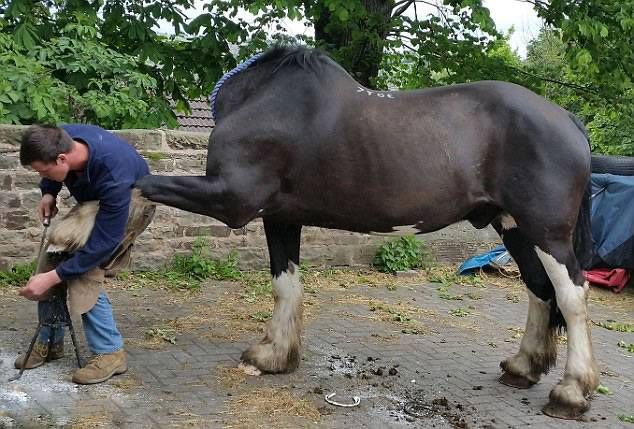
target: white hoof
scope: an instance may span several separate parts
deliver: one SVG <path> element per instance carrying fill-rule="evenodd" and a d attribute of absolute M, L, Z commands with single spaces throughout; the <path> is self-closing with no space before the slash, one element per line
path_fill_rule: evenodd
<path fill-rule="evenodd" d="M 252 376 L 258 376 L 262 375 L 262 371 L 261 371 L 256 367 L 252 365 L 243 362 L 239 362 L 238 369 L 242 370 L 245 374 Z"/>

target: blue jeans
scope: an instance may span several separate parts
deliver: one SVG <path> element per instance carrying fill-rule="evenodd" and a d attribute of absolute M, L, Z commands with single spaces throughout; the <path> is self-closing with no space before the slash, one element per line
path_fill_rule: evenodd
<path fill-rule="evenodd" d="M 123 339 L 116 325 L 113 314 L 111 301 L 105 292 L 101 291 L 96 303 L 94 307 L 86 313 L 82 314 L 82 319 L 84 331 L 87 343 L 91 352 L 97 354 L 111 353 L 123 348 Z M 52 335 L 50 327 L 42 327 L 38 340 L 44 343 L 48 342 Z M 55 328 L 54 337 L 54 341 L 59 342 L 63 340 L 64 332 L 64 327 Z M 40 319 L 49 303 L 46 301 L 38 301 L 38 312 Z"/>

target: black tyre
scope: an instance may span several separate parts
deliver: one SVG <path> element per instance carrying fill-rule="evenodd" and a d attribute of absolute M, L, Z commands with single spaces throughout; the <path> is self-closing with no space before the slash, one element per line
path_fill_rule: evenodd
<path fill-rule="evenodd" d="M 625 176 L 634 176 L 634 157 L 622 156 L 592 155 L 591 165 L 592 173 L 606 173 Z"/>

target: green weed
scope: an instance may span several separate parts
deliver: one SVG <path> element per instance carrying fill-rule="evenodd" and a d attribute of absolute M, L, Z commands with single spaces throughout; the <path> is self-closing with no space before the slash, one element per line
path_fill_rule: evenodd
<path fill-rule="evenodd" d="M 237 267 L 236 252 L 231 252 L 226 259 L 215 260 L 208 257 L 206 243 L 202 238 L 197 238 L 193 245 L 191 254 L 176 254 L 169 269 L 172 273 L 179 274 L 203 280 L 209 278 L 213 278 L 218 280 L 235 279 L 239 279 L 241 274 Z"/>
<path fill-rule="evenodd" d="M 35 270 L 36 266 L 36 261 L 32 261 L 30 262 L 17 264 L 9 270 L 0 270 L 0 287 L 20 287 L 25 286 L 27 282 Z"/>
<path fill-rule="evenodd" d="M 169 329 L 153 328 L 145 331 L 145 336 L 148 338 L 157 338 L 172 344 L 176 344 L 176 331 Z"/>
<path fill-rule="evenodd" d="M 161 282 L 166 280 L 169 285 L 174 288 L 195 290 L 200 289 L 204 280 L 211 278 L 218 280 L 235 280 L 240 279 L 242 275 L 237 266 L 236 253 L 232 252 L 224 259 L 213 259 L 209 257 L 206 242 L 201 238 L 197 238 L 193 244 L 191 253 L 187 254 L 183 253 L 175 254 L 170 265 L 161 270 L 140 272 L 135 273 L 123 272 L 117 275 L 118 279 L 129 282 L 133 277 L 154 282 Z"/>
<path fill-rule="evenodd" d="M 465 298 L 461 295 L 453 295 L 449 293 L 444 289 L 439 287 L 438 291 L 439 291 L 438 295 L 441 299 L 452 300 L 462 300 Z"/>
<path fill-rule="evenodd" d="M 379 304 L 370 304 L 369 309 L 373 312 L 380 310 L 384 312 L 389 314 L 390 320 L 401 323 L 408 322 L 412 320 L 407 314 L 398 311 L 385 305 Z"/>
<path fill-rule="evenodd" d="M 613 320 L 608 320 L 605 322 L 596 322 L 592 321 L 592 323 L 603 328 L 620 332 L 634 332 L 634 324 L 624 323 L 620 323 Z"/>
<path fill-rule="evenodd" d="M 469 311 L 459 308 L 455 308 L 457 309 L 453 309 L 449 310 L 449 314 L 450 314 L 456 317 L 465 317 L 469 315 L 470 313 Z"/>
<path fill-rule="evenodd" d="M 620 414 L 617 416 L 621 421 L 629 423 L 634 423 L 634 415 L 630 415 Z"/>
<path fill-rule="evenodd" d="M 425 244 L 412 235 L 408 235 L 396 239 L 383 244 L 379 249 L 374 259 L 373 263 L 380 272 L 392 272 L 401 271 L 424 267 L 429 264 L 430 253 Z"/>
<path fill-rule="evenodd" d="M 251 318 L 256 321 L 261 322 L 265 322 L 272 317 L 272 312 L 268 311 L 259 311 L 251 315 Z"/>
<path fill-rule="evenodd" d="M 452 300 L 464 300 L 464 295 L 454 295 L 449 293 L 448 290 L 452 285 L 462 285 L 466 284 L 473 285 L 477 287 L 486 287 L 482 279 L 476 275 L 463 276 L 456 273 L 432 273 L 429 277 L 429 281 L 435 283 L 441 283 L 437 290 L 438 290 L 438 295 L 441 299 Z M 467 294 L 470 297 L 475 295 L 473 294 Z M 471 298 L 475 300 L 480 298 Z"/>
<path fill-rule="evenodd" d="M 143 155 L 150 160 L 157 161 L 167 157 L 167 155 L 166 154 L 161 152 L 145 151 L 144 153 L 143 151 Z"/>
<path fill-rule="evenodd" d="M 476 274 L 472 275 L 461 275 L 457 273 L 431 273 L 428 278 L 429 281 L 433 283 L 440 283 L 444 287 L 448 287 L 452 285 L 469 285 L 481 288 L 486 288 L 486 285 L 484 281 L 480 276 Z"/>

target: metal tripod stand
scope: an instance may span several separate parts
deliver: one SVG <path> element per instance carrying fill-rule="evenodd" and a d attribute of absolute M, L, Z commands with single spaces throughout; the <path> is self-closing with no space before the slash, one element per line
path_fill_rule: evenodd
<path fill-rule="evenodd" d="M 48 345 L 49 351 L 47 358 L 47 362 L 50 358 L 51 348 L 56 340 L 54 336 L 57 329 L 68 326 L 79 368 L 83 366 L 77 345 L 76 337 L 66 300 L 67 294 L 67 286 L 63 284 L 54 287 L 48 300 L 49 304 L 46 310 L 40 319 L 34 336 L 33 336 L 26 354 L 22 367 L 17 375 L 10 378 L 9 382 L 17 380 L 21 377 L 25 369 L 26 364 L 33 350 L 36 341 L 43 327 L 49 327 L 51 334 Z"/>
<path fill-rule="evenodd" d="M 68 325 L 79 368 L 83 366 L 79 353 L 74 329 L 67 304 L 67 287 L 64 283 L 53 288 L 47 300 L 49 304 L 44 312 L 39 319 L 38 325 L 34 336 L 31 341 L 21 368 L 18 375 L 12 377 L 8 380 L 9 382 L 17 380 L 21 377 L 32 352 L 36 341 L 43 327 L 48 327 L 51 334 L 48 345 L 47 361 L 50 361 L 51 348 L 55 341 L 55 333 L 57 329 L 67 327 Z M 47 230 L 50 223 L 50 217 L 45 217 L 43 221 L 44 230 L 43 232 L 37 259 L 37 266 L 35 272 L 40 272 L 44 259 L 44 246 Z"/>

